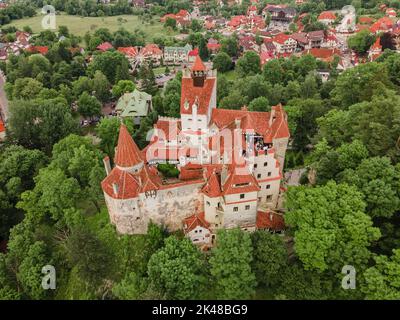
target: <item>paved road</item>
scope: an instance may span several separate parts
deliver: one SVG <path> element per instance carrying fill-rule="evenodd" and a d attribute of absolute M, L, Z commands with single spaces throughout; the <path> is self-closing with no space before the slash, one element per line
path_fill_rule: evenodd
<path fill-rule="evenodd" d="M 4 88 L 5 80 L 2 74 L 0 74 L 0 112 L 4 120 L 7 121 L 8 117 L 8 101 L 6 97 L 6 92 L 5 94 Z"/>

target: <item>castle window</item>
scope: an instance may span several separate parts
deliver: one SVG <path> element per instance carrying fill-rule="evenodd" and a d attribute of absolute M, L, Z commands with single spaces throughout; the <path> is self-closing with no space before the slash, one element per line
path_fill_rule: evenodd
<path fill-rule="evenodd" d="M 272 174 L 272 172 L 268 172 L 268 176 L 269 178 Z"/>
<path fill-rule="evenodd" d="M 245 210 L 250 210 L 250 205 L 246 205 L 245 208 Z"/>
<path fill-rule="evenodd" d="M 245 194 L 240 194 L 240 199 L 244 199 L 245 198 Z"/>
<path fill-rule="evenodd" d="M 258 174 L 257 177 L 259 180 L 261 178 L 261 174 Z"/>
<path fill-rule="evenodd" d="M 257 164 L 254 164 L 254 168 L 257 168 Z"/>
<path fill-rule="evenodd" d="M 208 200 L 207 202 L 207 206 L 210 206 L 210 202 Z"/>
<path fill-rule="evenodd" d="M 264 162 L 264 167 L 267 167 L 268 166 L 268 162 Z"/>
<path fill-rule="evenodd" d="M 234 212 L 238 212 L 238 207 L 234 207 L 233 210 Z"/>
<path fill-rule="evenodd" d="M 272 195 L 269 195 L 266 197 L 267 201 L 271 201 L 272 199 Z"/>
<path fill-rule="evenodd" d="M 266 189 L 270 189 L 271 185 L 267 185 L 266 188 Z"/>

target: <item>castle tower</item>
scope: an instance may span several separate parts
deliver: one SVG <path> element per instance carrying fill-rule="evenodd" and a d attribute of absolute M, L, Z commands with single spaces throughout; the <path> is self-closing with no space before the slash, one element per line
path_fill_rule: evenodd
<path fill-rule="evenodd" d="M 124 124 L 121 124 L 119 135 L 118 143 L 114 162 L 115 162 L 117 168 L 121 170 L 126 171 L 130 173 L 135 174 L 139 173 L 142 169 L 144 164 L 140 151 Z"/>
<path fill-rule="evenodd" d="M 196 87 L 204 87 L 205 81 L 207 77 L 207 70 L 203 62 L 199 56 L 196 56 L 196 59 L 191 69 L 191 76 L 193 80 L 193 86 Z"/>

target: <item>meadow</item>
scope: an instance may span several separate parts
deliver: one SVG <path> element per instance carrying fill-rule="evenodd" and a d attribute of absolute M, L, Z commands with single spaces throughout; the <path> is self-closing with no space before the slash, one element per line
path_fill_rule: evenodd
<path fill-rule="evenodd" d="M 163 24 L 159 21 L 159 17 L 154 17 L 152 21 L 153 23 L 144 22 L 140 20 L 139 16 L 131 15 L 124 15 L 108 17 L 87 17 L 73 16 L 65 14 L 58 14 L 56 17 L 56 24 L 57 28 L 60 26 L 67 26 L 71 33 L 78 36 L 84 36 L 87 31 L 93 32 L 97 29 L 102 28 L 107 28 L 113 32 L 121 28 L 125 28 L 127 30 L 132 32 L 137 29 L 144 32 L 146 42 L 151 42 L 155 37 L 164 36 L 173 36 L 177 34 L 163 28 Z M 37 16 L 13 21 L 8 26 L 14 26 L 21 30 L 25 26 L 30 26 L 35 34 L 36 33 L 43 31 L 41 23 L 43 16 L 38 14 Z"/>

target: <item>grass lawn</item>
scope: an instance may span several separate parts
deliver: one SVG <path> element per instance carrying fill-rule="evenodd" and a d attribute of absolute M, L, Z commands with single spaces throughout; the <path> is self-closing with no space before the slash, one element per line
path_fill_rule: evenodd
<path fill-rule="evenodd" d="M 93 32 L 97 29 L 102 28 L 107 28 L 112 32 L 116 31 L 122 27 L 131 32 L 135 31 L 137 29 L 142 30 L 145 34 L 145 38 L 146 42 L 152 42 L 153 38 L 160 36 L 173 36 L 177 34 L 163 28 L 163 24 L 160 22 L 158 17 L 154 17 L 153 20 L 154 24 L 145 24 L 141 21 L 140 21 L 138 16 L 130 15 L 126 15 L 107 17 L 87 17 L 73 16 L 64 14 L 56 15 L 56 22 L 57 28 L 62 25 L 67 26 L 72 34 L 79 36 L 84 36 L 87 31 Z M 13 21 L 8 26 L 14 26 L 21 30 L 25 26 L 30 26 L 35 34 L 36 33 L 43 31 L 41 24 L 43 16 L 39 14 L 37 16 Z M 118 21 L 120 17 L 123 19 L 123 22 Z"/>

